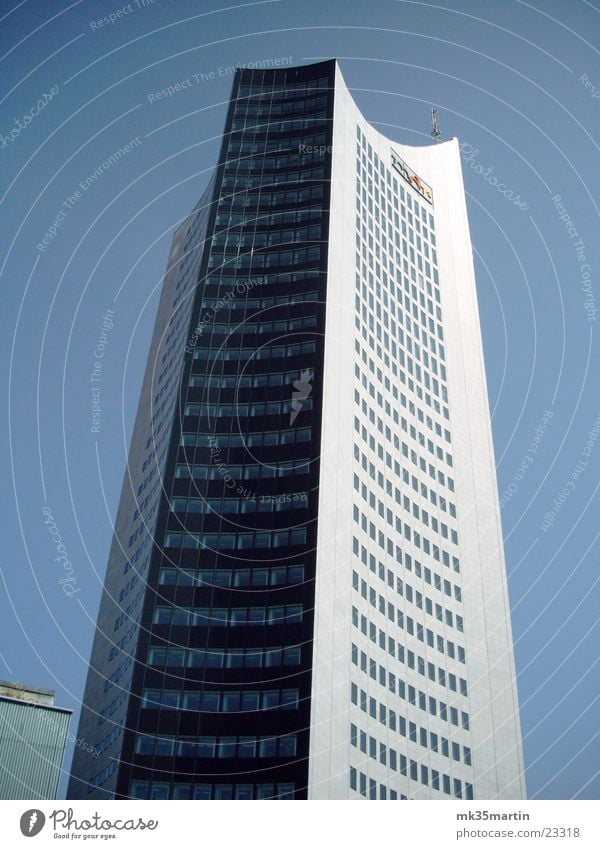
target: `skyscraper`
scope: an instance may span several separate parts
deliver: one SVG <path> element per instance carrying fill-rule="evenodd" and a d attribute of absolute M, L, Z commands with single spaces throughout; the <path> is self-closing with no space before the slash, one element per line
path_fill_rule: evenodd
<path fill-rule="evenodd" d="M 97 758 L 77 750 L 69 790 L 70 798 L 317 799 L 523 798 L 525 792 L 511 631 L 488 404 L 470 241 L 457 140 L 415 148 L 392 142 L 364 121 L 344 83 L 338 65 L 333 61 L 297 68 L 237 71 L 217 169 L 195 212 L 175 233 L 136 420 L 89 670 L 79 734 L 96 748 Z"/>

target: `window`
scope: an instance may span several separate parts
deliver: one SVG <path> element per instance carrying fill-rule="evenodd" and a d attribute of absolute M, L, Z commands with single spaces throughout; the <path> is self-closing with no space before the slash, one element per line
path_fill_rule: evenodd
<path fill-rule="evenodd" d="M 137 754 L 152 754 L 154 750 L 154 739 L 146 735 L 137 735 L 136 741 L 135 750 Z"/>
<path fill-rule="evenodd" d="M 296 755 L 297 745 L 297 739 L 295 735 L 287 735 L 280 738 L 279 745 L 279 755 L 283 757 L 293 757 Z"/>
<path fill-rule="evenodd" d="M 241 692 L 241 709 L 244 711 L 255 711 L 259 709 L 259 699 L 260 693 L 254 691 Z"/>
<path fill-rule="evenodd" d="M 241 737 L 238 746 L 238 757 L 243 758 L 254 758 L 256 754 L 256 738 L 248 737 Z"/>
<path fill-rule="evenodd" d="M 129 794 L 130 798 L 137 799 L 148 799 L 149 787 L 149 783 L 144 781 L 132 781 L 130 784 Z"/>
<path fill-rule="evenodd" d="M 273 758 L 277 756 L 277 743 L 276 738 L 270 737 L 272 738 L 261 738 L 259 746 L 259 758 Z"/>

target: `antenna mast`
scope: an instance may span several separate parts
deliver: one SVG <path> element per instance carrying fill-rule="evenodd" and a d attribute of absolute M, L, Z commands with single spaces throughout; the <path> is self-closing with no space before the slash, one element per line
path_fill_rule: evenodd
<path fill-rule="evenodd" d="M 439 128 L 438 117 L 437 109 L 432 107 L 431 114 L 432 126 L 431 135 L 434 139 L 434 143 L 438 143 L 441 135 L 441 132 Z"/>

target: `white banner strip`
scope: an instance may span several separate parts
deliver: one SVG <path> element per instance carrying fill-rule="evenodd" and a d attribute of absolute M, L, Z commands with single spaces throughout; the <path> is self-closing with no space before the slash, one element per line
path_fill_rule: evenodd
<path fill-rule="evenodd" d="M 401 847 L 409 845 L 444 849 L 452 845 L 470 847 L 496 846 L 519 847 L 549 846 L 597 849 L 600 845 L 600 803 L 593 801 L 479 802 L 380 802 L 375 808 L 360 801 L 302 802 L 174 801 L 72 802 L 0 801 L 1 845 L 11 848 L 28 845 L 32 847 L 57 846 L 59 840 L 84 844 L 114 842 L 114 846 L 166 847 L 168 841 L 191 841 L 193 846 L 216 845 L 223 848 L 263 849 L 267 846 L 283 846 L 288 849 L 314 849 L 331 844 L 346 849 L 372 849 L 377 846 Z"/>

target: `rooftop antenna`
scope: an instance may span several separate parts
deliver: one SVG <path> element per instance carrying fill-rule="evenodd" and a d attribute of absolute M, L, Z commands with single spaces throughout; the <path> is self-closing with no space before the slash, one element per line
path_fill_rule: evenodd
<path fill-rule="evenodd" d="M 439 128 L 438 117 L 437 109 L 432 107 L 431 112 L 432 127 L 431 134 L 435 143 L 437 144 L 441 135 L 441 132 Z"/>

